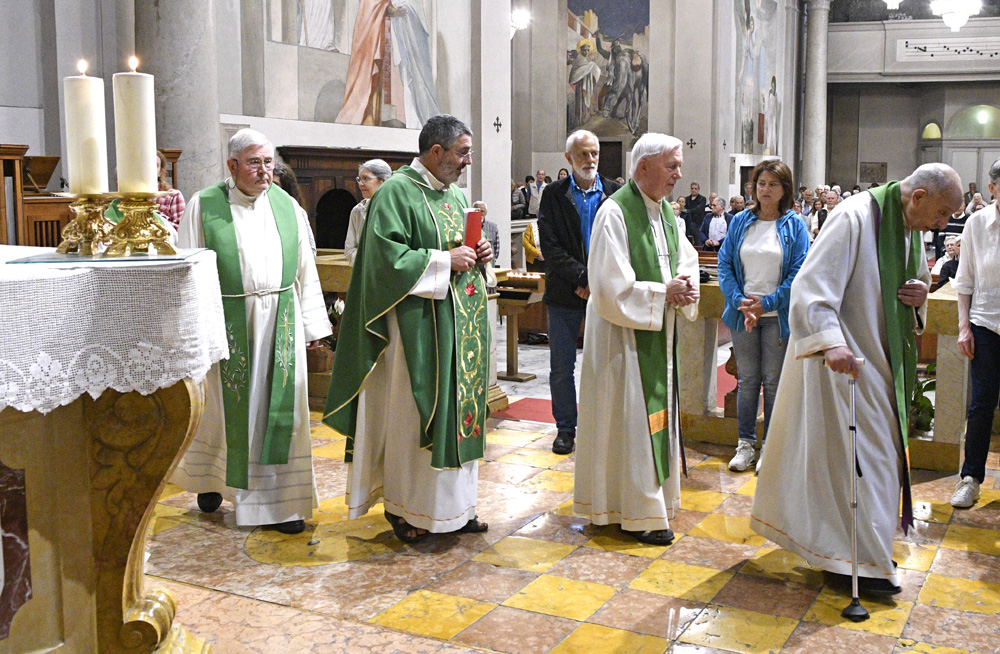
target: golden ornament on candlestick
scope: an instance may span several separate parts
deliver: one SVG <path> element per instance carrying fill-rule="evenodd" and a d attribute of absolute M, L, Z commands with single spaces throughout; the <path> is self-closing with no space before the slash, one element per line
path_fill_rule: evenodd
<path fill-rule="evenodd" d="M 168 255 L 177 254 L 177 250 L 168 242 L 170 232 L 158 219 L 155 214 L 156 204 L 152 199 L 160 193 L 127 193 L 115 195 L 120 198 L 118 206 L 123 215 L 123 219 L 111 230 L 110 244 L 104 254 L 109 257 L 128 256 L 138 253 L 154 254 L 151 249 L 155 250 L 155 254 Z"/>
<path fill-rule="evenodd" d="M 87 256 L 100 254 L 102 247 L 110 242 L 110 236 L 113 224 L 106 219 L 104 213 L 110 202 L 110 196 L 106 194 L 85 194 L 76 196 L 78 199 L 69 206 L 75 215 L 74 219 L 62 230 L 62 240 L 56 251 L 62 254 L 76 254 Z"/>

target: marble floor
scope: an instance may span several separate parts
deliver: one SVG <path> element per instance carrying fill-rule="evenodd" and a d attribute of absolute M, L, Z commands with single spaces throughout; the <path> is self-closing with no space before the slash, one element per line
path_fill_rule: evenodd
<path fill-rule="evenodd" d="M 682 509 L 671 524 L 678 538 L 668 547 L 646 546 L 622 535 L 616 527 L 596 527 L 571 512 L 574 457 L 551 454 L 554 426 L 540 423 L 490 420 L 486 461 L 480 466 L 479 515 L 491 524 L 488 533 L 436 536 L 410 547 L 395 539 L 378 506 L 364 519 L 346 520 L 344 442 L 338 433 L 313 420 L 313 455 L 321 504 L 303 534 L 289 537 L 270 530 L 236 528 L 230 504 L 211 515 L 198 512 L 194 497 L 171 485 L 162 496 L 148 535 L 147 587 L 164 586 L 176 594 L 179 606 L 175 622 L 212 642 L 216 654 L 501 652 L 508 653 L 661 652 L 684 653 L 744 652 L 1000 654 L 1000 439 L 994 441 L 981 500 L 970 510 L 953 510 L 948 501 L 957 478 L 916 470 L 914 492 L 919 520 L 908 536 L 897 533 L 893 556 L 900 564 L 904 590 L 891 601 L 864 601 L 873 618 L 859 625 L 842 620 L 839 612 L 849 599 L 842 589 L 826 585 L 823 574 L 749 530 L 749 516 L 756 480 L 751 473 L 730 473 L 726 467 L 730 449 L 691 442 L 686 452 L 691 475 L 682 481 Z M 521 367 L 542 374 L 547 368 L 546 348 L 522 348 Z M 532 396 L 547 397 L 547 382 L 537 385 Z M 527 396 L 523 388 L 507 388 L 512 395 Z"/>

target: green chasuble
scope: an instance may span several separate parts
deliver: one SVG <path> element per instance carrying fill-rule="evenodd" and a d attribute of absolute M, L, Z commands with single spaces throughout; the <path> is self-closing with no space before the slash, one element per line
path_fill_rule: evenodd
<path fill-rule="evenodd" d="M 388 311 L 395 310 L 411 385 L 420 418 L 420 447 L 430 450 L 432 467 L 450 470 L 483 457 L 489 368 L 489 330 L 484 272 L 479 265 L 464 273 L 450 272 L 450 289 L 445 300 L 426 299 L 409 294 L 429 265 L 432 250 L 447 250 L 463 244 L 465 196 L 455 185 L 435 192 L 411 166 L 404 166 L 392 175 L 371 198 L 341 322 L 324 422 L 347 436 L 345 461 L 352 462 L 359 395 L 362 386 L 385 351 L 388 340 Z"/>
<path fill-rule="evenodd" d="M 889 350 L 888 357 L 893 377 L 896 409 L 904 453 L 904 467 L 906 474 L 903 485 L 903 521 L 904 531 L 912 521 L 912 502 L 910 494 L 908 453 L 909 413 L 915 381 L 918 355 L 914 327 L 915 309 L 902 303 L 897 296 L 898 290 L 906 281 L 917 278 L 920 258 L 924 256 L 923 242 L 918 233 L 911 233 L 908 253 L 905 238 L 905 227 L 899 182 L 892 182 L 869 191 L 880 208 L 876 223 L 878 235 L 878 261 L 882 299 Z"/>
<path fill-rule="evenodd" d="M 660 331 L 634 330 L 641 379 L 658 481 L 661 485 L 669 475 L 669 440 L 671 396 L 668 392 L 668 362 L 674 353 L 669 352 L 666 323 Z M 662 277 L 654 234 L 643 198 L 633 179 L 611 196 L 623 211 L 629 243 L 630 261 L 638 281 L 666 282 Z M 669 265 L 672 278 L 677 274 L 679 243 L 678 229 L 672 209 L 666 201 L 661 202 L 661 217 L 669 253 Z M 672 361 L 676 368 L 676 358 Z"/>
<path fill-rule="evenodd" d="M 202 226 L 206 247 L 216 252 L 230 357 L 220 363 L 227 446 L 226 484 L 231 487 L 248 489 L 250 387 L 250 351 L 246 315 L 246 294 L 243 287 L 241 261 L 226 184 L 222 183 L 199 192 Z M 294 284 L 298 268 L 298 220 L 291 196 L 273 184 L 267 193 L 281 243 L 282 259 L 281 289 L 272 289 L 278 296 L 267 428 L 260 460 L 260 465 L 287 464 L 294 422 L 295 372 L 295 327 Z"/>

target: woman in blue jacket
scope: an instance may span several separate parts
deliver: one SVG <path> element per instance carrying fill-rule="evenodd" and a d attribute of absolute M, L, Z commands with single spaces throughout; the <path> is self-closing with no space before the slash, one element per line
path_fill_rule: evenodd
<path fill-rule="evenodd" d="M 809 246 L 808 230 L 792 209 L 794 198 L 792 175 L 787 165 L 779 160 L 767 160 L 757 165 L 751 175 L 756 206 L 738 213 L 733 219 L 718 256 L 718 276 L 725 303 L 722 320 L 731 330 L 738 371 L 737 410 L 739 443 L 728 468 L 735 471 L 744 471 L 755 461 L 756 421 L 762 384 L 764 396 L 765 438 L 789 336 L 788 315 L 791 285 L 806 256 Z"/>

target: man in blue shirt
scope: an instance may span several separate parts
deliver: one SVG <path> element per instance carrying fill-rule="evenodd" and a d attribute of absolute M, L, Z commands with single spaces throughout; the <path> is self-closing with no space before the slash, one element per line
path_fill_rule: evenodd
<path fill-rule="evenodd" d="M 550 355 L 550 385 L 553 415 L 556 421 L 558 433 L 551 450 L 558 454 L 568 454 L 574 450 L 577 419 L 575 376 L 576 345 L 590 292 L 587 274 L 587 260 L 591 231 L 598 207 L 620 187 L 617 183 L 597 173 L 600 145 L 596 136 L 587 130 L 577 130 L 566 140 L 565 157 L 573 167 L 570 175 L 549 185 L 541 198 L 538 219 L 542 253 L 546 264 L 546 286 L 543 301 L 547 308 Z"/>

